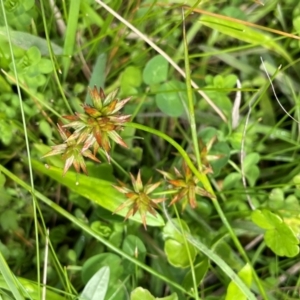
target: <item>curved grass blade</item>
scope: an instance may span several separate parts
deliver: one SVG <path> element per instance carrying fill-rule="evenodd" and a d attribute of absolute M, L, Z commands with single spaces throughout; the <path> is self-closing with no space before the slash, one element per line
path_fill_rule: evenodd
<path fill-rule="evenodd" d="M 24 32 L 11 30 L 10 33 L 10 37 L 11 41 L 14 46 L 17 46 L 27 51 L 30 47 L 35 46 L 39 49 L 42 55 L 49 56 L 49 52 L 47 42 L 46 40 L 37 36 Z M 51 44 L 53 51 L 55 55 L 62 55 L 63 53 L 63 49 L 59 46 L 52 42 L 51 43 Z M 2 37 L 6 40 L 8 41 L 8 36 L 7 36 L 5 27 L 0 27 L 0 38 Z"/>
<path fill-rule="evenodd" d="M 33 159 L 32 164 L 34 169 L 48 176 L 69 188 L 74 192 L 86 198 L 112 212 L 113 212 L 123 203 L 127 200 L 124 195 L 120 193 L 113 187 L 111 182 L 88 176 L 69 171 L 67 173 L 63 178 L 62 173 L 62 169 L 52 166 L 50 168 L 46 168 L 43 164 Z M 156 218 L 152 214 L 147 214 L 147 225 L 152 226 L 163 226 L 164 222 L 162 218 L 158 213 Z M 137 214 L 129 218 L 142 224 L 141 217 Z M 125 217 L 127 210 L 121 210 L 115 214 L 117 214 Z"/>

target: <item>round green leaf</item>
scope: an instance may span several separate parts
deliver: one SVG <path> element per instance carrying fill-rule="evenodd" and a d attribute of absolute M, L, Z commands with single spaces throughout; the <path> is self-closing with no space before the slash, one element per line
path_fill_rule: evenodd
<path fill-rule="evenodd" d="M 299 248 L 298 246 L 299 242 L 293 231 L 284 223 L 283 223 L 278 226 L 272 230 L 268 230 L 265 234 L 264 239 L 266 243 L 267 246 L 271 248 L 271 250 L 279 256 L 293 257 L 299 254 Z"/>
<path fill-rule="evenodd" d="M 223 182 L 223 188 L 224 190 L 228 190 L 233 188 L 235 187 L 243 181 L 241 181 L 242 177 L 241 174 L 236 172 L 233 172 L 226 176 Z"/>
<path fill-rule="evenodd" d="M 252 220 L 255 224 L 264 229 L 274 229 L 274 228 L 282 223 L 282 219 L 280 217 L 265 209 L 263 210 L 256 210 L 252 212 L 251 217 Z"/>
<path fill-rule="evenodd" d="M 155 300 L 155 297 L 151 295 L 151 293 L 147 290 L 140 287 L 138 287 L 131 293 L 130 300 L 142 300 L 140 299 L 147 300 Z"/>
<path fill-rule="evenodd" d="M 91 258 L 85 261 L 82 268 L 82 279 L 85 284 L 87 284 L 94 274 L 95 274 L 103 267 L 107 266 L 110 268 L 111 272 L 111 277 L 113 277 L 117 275 L 120 278 L 123 272 L 123 268 L 121 264 L 121 259 L 118 255 L 111 253 L 102 253 L 91 257 Z"/>
<path fill-rule="evenodd" d="M 141 85 L 142 81 L 142 76 L 141 71 L 139 68 L 132 66 L 128 66 L 124 71 L 121 76 L 121 83 L 120 81 L 121 87 L 122 89 L 126 89 L 127 86 L 135 87 L 139 87 Z"/>
<path fill-rule="evenodd" d="M 184 107 L 183 102 L 186 98 L 185 92 L 181 90 L 185 90 L 185 85 L 178 81 L 173 80 L 165 83 L 160 86 L 157 93 L 155 98 L 158 108 L 164 113 L 172 117 L 178 117 L 182 115 L 184 111 Z"/>
<path fill-rule="evenodd" d="M 257 164 L 260 160 L 260 155 L 257 153 L 251 153 L 247 154 L 244 160 L 244 167 L 246 174 L 248 170 L 251 169 L 252 166 Z"/>
<path fill-rule="evenodd" d="M 125 239 L 122 247 L 123 251 L 131 256 L 136 258 L 142 262 L 144 262 L 146 254 L 146 249 L 141 239 L 136 236 L 132 235 L 128 235 Z M 124 262 L 123 260 L 124 269 L 126 269 L 127 274 L 132 273 L 136 271 L 135 265 L 126 259 Z"/>
<path fill-rule="evenodd" d="M 154 57 L 146 64 L 146 65 L 143 71 L 143 80 L 145 84 L 151 85 L 163 82 L 167 79 L 168 69 L 168 63 L 163 56 L 159 55 L 158 55 Z"/>
<path fill-rule="evenodd" d="M 164 249 L 168 259 L 169 263 L 176 267 L 185 268 L 190 265 L 189 254 L 193 262 L 194 258 L 195 259 L 197 252 L 194 246 L 188 242 L 184 240 L 184 238 L 180 231 L 180 227 L 177 219 L 173 219 L 172 223 L 169 221 L 163 230 L 165 240 L 166 238 Z M 184 231 L 189 232 L 187 224 L 182 220 L 180 220 Z"/>
<path fill-rule="evenodd" d="M 53 69 L 51 61 L 48 59 L 43 58 L 39 61 L 38 66 L 38 68 L 40 72 L 44 74 L 48 74 L 48 73 L 52 72 Z"/>
<path fill-rule="evenodd" d="M 13 231 L 17 229 L 18 227 L 18 215 L 14 210 L 10 209 L 9 209 L 3 212 L 0 217 L 0 224 L 4 231 L 11 230 Z"/>

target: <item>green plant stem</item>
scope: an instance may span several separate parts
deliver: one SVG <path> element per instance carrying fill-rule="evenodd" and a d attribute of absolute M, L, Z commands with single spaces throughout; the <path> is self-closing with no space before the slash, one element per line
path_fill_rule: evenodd
<path fill-rule="evenodd" d="M 201 173 L 202 169 L 202 166 L 199 148 L 198 141 L 197 130 L 196 126 L 195 115 L 193 99 L 193 93 L 191 83 L 191 79 L 190 72 L 191 72 L 189 63 L 188 48 L 186 36 L 185 25 L 185 20 L 183 20 L 183 29 L 184 51 L 185 71 L 186 75 L 185 79 L 186 81 L 187 93 L 188 105 L 189 117 L 190 125 L 192 136 L 194 152 L 196 159 L 198 168 Z M 184 19 L 184 15 L 183 13 L 183 17 Z"/>
<path fill-rule="evenodd" d="M 32 191 L 31 187 L 28 185 L 18 177 L 5 168 L 4 166 L 0 165 L 0 172 L 2 172 L 10 178 L 15 182 L 26 190 L 34 194 L 36 198 L 40 200 L 60 214 L 94 238 L 113 251 L 141 268 L 165 282 L 176 288 L 189 296 L 193 297 L 193 295 L 188 292 L 179 284 L 170 280 L 170 279 L 161 274 L 128 254 L 124 252 L 119 248 L 115 246 L 105 239 L 99 235 L 96 231 L 92 230 L 89 226 L 84 223 L 55 203 L 46 197 L 41 193 L 37 191 Z"/>
<path fill-rule="evenodd" d="M 36 199 L 34 195 L 34 189 L 35 191 L 34 184 L 33 173 L 31 161 L 31 155 L 28 135 L 27 130 L 25 114 L 24 109 L 22 96 L 20 87 L 19 82 L 18 74 L 15 61 L 10 32 L 6 16 L 6 13 L 3 0 L 1 1 L 1 5 L 5 27 L 6 28 L 9 45 L 10 52 L 16 83 L 17 90 L 19 101 L 21 115 L 22 119 L 26 148 L 28 160 L 29 172 L 32 200 L 34 220 L 34 227 L 36 243 L 37 272 L 38 292 L 39 297 L 41 295 L 40 278 L 41 280 L 40 269 L 40 261 L 39 240 L 38 224 L 37 211 L 37 203 Z"/>
<path fill-rule="evenodd" d="M 174 205 L 174 209 L 176 216 L 177 217 L 181 232 L 184 241 L 185 247 L 187 252 L 190 265 L 191 273 L 193 281 L 194 289 L 195 299 L 198 300 L 200 299 L 198 293 L 198 289 L 196 277 L 195 270 L 191 256 L 190 249 L 189 251 L 188 243 L 186 237 L 184 233 L 184 229 L 182 225 L 181 221 L 176 205 Z"/>
<path fill-rule="evenodd" d="M 140 124 L 132 123 L 128 123 L 125 125 L 148 132 L 158 136 L 170 143 L 181 155 L 194 174 L 199 180 L 202 184 L 205 190 L 211 195 L 210 198 L 217 212 L 223 223 L 227 229 L 236 247 L 240 254 L 246 262 L 250 264 L 252 269 L 253 275 L 260 291 L 264 299 L 268 300 L 267 296 L 263 287 L 255 271 L 252 266 L 250 261 L 244 249 L 240 243 L 226 217 L 219 203 L 212 187 L 208 178 L 205 173 L 199 172 L 193 163 L 184 149 L 175 141 L 170 137 L 162 132 L 146 126 Z"/>
<path fill-rule="evenodd" d="M 49 34 L 48 35 L 47 23 L 45 15 L 44 6 L 43 1 L 40 1 L 40 4 L 42 13 L 42 17 L 45 33 L 46 38 L 48 46 L 49 54 L 52 64 L 54 75 L 58 88 L 62 96 L 64 102 L 67 108 L 72 115 L 73 113 L 72 109 L 66 98 L 62 87 L 56 70 L 55 62 L 51 45 Z M 77 1 L 73 1 L 71 2 L 75 2 Z"/>

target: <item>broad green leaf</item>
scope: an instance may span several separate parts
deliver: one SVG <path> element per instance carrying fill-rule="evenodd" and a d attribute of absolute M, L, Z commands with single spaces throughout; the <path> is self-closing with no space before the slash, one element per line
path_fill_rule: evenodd
<path fill-rule="evenodd" d="M 131 256 L 136 258 L 142 262 L 144 262 L 146 255 L 146 248 L 144 244 L 140 238 L 136 236 L 132 235 L 128 235 L 124 240 L 122 247 L 123 251 Z M 124 267 L 126 270 L 127 274 L 134 274 L 136 270 L 135 265 L 129 261 L 127 260 L 123 262 Z"/>
<path fill-rule="evenodd" d="M 255 153 L 251 153 L 247 154 L 244 160 L 244 168 L 246 174 L 248 170 L 251 169 L 252 166 L 257 164 L 260 160 L 260 155 L 258 153 L 254 152 Z"/>
<path fill-rule="evenodd" d="M 242 292 L 238 286 L 232 281 L 231 281 L 228 287 L 226 296 L 225 300 L 246 300 L 248 299 Z M 246 286 L 250 287 L 252 282 L 252 271 L 250 265 L 247 263 L 238 274 L 238 275 L 246 285 Z"/>
<path fill-rule="evenodd" d="M 16 211 L 12 209 L 6 209 L 0 216 L 0 222 L 1 226 L 4 231 L 10 231 L 8 230 L 15 231 L 18 227 L 18 215 Z"/>
<path fill-rule="evenodd" d="M 131 300 L 178 300 L 178 297 L 176 293 L 174 293 L 168 296 L 161 298 L 157 298 L 152 295 L 151 294 L 148 290 L 141 288 L 143 287 L 139 287 L 137 288 L 131 292 L 130 299 Z"/>
<path fill-rule="evenodd" d="M 151 85 L 160 83 L 166 80 L 167 79 L 168 71 L 168 63 L 163 56 L 159 55 L 158 55 L 154 57 L 149 61 L 148 61 L 143 71 L 143 80 L 147 85 Z"/>
<path fill-rule="evenodd" d="M 49 56 L 49 52 L 47 42 L 45 39 L 35 36 L 25 32 L 15 31 L 10 31 L 10 33 L 12 44 L 21 48 L 27 50 L 33 46 L 36 46 L 40 51 L 42 55 L 44 55 Z M 63 51 L 63 49 L 59 46 L 51 42 L 51 46 L 53 51 L 55 55 L 62 55 Z M 7 32 L 5 27 L 0 27 L 0 40 L 4 38 L 7 42 L 8 41 Z"/>
<path fill-rule="evenodd" d="M 293 182 L 296 186 L 297 189 L 300 189 L 300 174 L 297 175 L 293 177 Z"/>
<path fill-rule="evenodd" d="M 125 196 L 114 188 L 113 187 L 111 182 L 100 179 L 93 177 L 89 177 L 85 175 L 69 171 L 67 173 L 63 178 L 62 173 L 62 169 L 52 166 L 47 168 L 42 164 L 35 160 L 32 160 L 32 165 L 35 170 L 40 172 L 52 178 L 70 189 L 74 192 L 94 202 L 108 210 L 114 212 L 120 205 L 126 201 Z M 163 226 L 164 222 L 162 218 L 158 213 L 156 217 L 148 213 L 147 216 L 147 225 L 152 226 Z M 129 219 L 142 223 L 140 216 L 137 214 Z M 127 210 L 125 209 L 117 213 L 119 215 L 124 216 L 127 214 Z"/>
<path fill-rule="evenodd" d="M 208 258 L 205 257 L 205 258 L 201 260 L 198 264 L 195 264 L 194 268 L 197 286 L 199 286 L 200 285 L 202 280 L 206 274 L 209 268 L 210 264 Z M 185 277 L 182 284 L 184 288 L 188 291 L 192 289 L 194 287 L 193 283 L 193 279 L 191 271 L 189 271 L 185 276 Z"/>
<path fill-rule="evenodd" d="M 140 299 L 147 300 L 155 300 L 155 297 L 151 295 L 151 293 L 147 290 L 140 287 L 139 287 L 132 291 L 130 296 L 130 300 L 142 300 Z"/>
<path fill-rule="evenodd" d="M 214 175 L 215 176 L 217 176 L 220 172 L 223 167 L 227 165 L 230 155 L 230 148 L 226 142 L 216 142 L 218 143 L 214 143 L 212 147 L 207 156 L 207 158 L 213 169 Z"/>
<path fill-rule="evenodd" d="M 106 267 L 103 267 L 96 273 L 94 275 L 89 281 L 86 285 L 84 289 L 81 294 L 81 298 L 85 300 L 103 300 L 105 297 L 107 291 L 109 280 L 110 275 L 110 271 L 109 267 L 104 266 Z"/>
<path fill-rule="evenodd" d="M 280 217 L 273 213 L 265 209 L 263 211 L 256 210 L 251 214 L 252 221 L 262 228 L 267 230 L 265 233 L 264 238 L 266 245 L 271 248 L 272 251 L 279 256 L 294 257 L 299 253 L 299 246 L 298 248 L 299 241 L 292 229 L 285 223 L 283 221 Z"/>
<path fill-rule="evenodd" d="M 110 276 L 107 290 L 105 299 L 109 299 L 115 297 L 115 299 L 124 299 L 124 292 L 123 285 L 122 281 L 126 275 L 125 273 L 123 277 L 124 270 L 121 257 L 113 253 L 102 253 L 91 257 L 84 262 L 82 269 L 82 279 L 84 283 L 87 283 L 98 270 L 105 266 L 108 266 L 110 270 Z"/>
<path fill-rule="evenodd" d="M 258 31 L 253 29 L 248 26 L 234 22 L 234 20 L 226 20 L 212 16 L 204 15 L 200 18 L 200 22 L 205 25 L 224 34 L 245 42 L 248 43 L 264 47 L 269 50 L 274 51 L 284 57 L 287 61 L 292 62 L 290 55 L 269 35 Z"/>
<path fill-rule="evenodd" d="M 188 242 L 184 240 L 184 238 L 180 232 L 180 228 L 179 223 L 177 219 L 172 219 L 172 223 L 170 220 L 164 228 L 163 231 L 165 242 L 164 250 L 167 256 L 168 262 L 176 267 L 185 268 L 190 265 L 189 254 L 193 262 L 197 254 L 195 247 Z M 180 220 L 183 230 L 189 232 L 189 228 L 185 222 L 186 221 Z"/>
<path fill-rule="evenodd" d="M 270 192 L 269 199 L 272 201 L 276 201 L 283 202 L 285 197 L 284 198 L 284 193 L 283 189 L 279 188 L 274 188 L 273 190 L 272 188 L 271 194 Z"/>
<path fill-rule="evenodd" d="M 185 85 L 179 81 L 173 80 L 162 84 L 158 89 L 157 93 L 155 97 L 156 103 L 159 109 L 164 113 L 169 116 L 173 117 L 177 117 L 181 116 L 184 112 L 184 101 L 186 104 L 186 98 Z"/>
<path fill-rule="evenodd" d="M 142 81 L 142 74 L 140 69 L 136 67 L 132 66 L 128 66 L 121 75 L 121 80 L 120 85 L 121 83 L 121 88 L 126 88 L 126 86 L 138 87 L 141 85 Z"/>
<path fill-rule="evenodd" d="M 247 173 L 245 174 L 250 186 L 255 186 L 255 184 L 258 179 L 260 175 L 260 170 L 258 166 L 257 165 L 253 165 L 253 166 L 248 168 Z"/>
<path fill-rule="evenodd" d="M 287 224 L 283 223 L 278 226 L 272 230 L 267 230 L 264 237 L 267 246 L 271 248 L 273 252 L 279 256 L 293 257 L 297 255 L 298 255 L 299 251 L 299 241 L 295 234 L 294 233 Z"/>
<path fill-rule="evenodd" d="M 264 229 L 273 229 L 282 224 L 282 219 L 278 216 L 275 214 L 274 214 L 268 210 L 264 209 L 265 210 L 256 210 L 252 212 L 251 217 L 252 220 L 255 224 Z"/>
<path fill-rule="evenodd" d="M 240 184 L 241 184 L 242 180 L 241 182 L 242 177 L 240 173 L 234 172 L 233 172 L 226 176 L 223 182 L 223 188 L 224 190 L 228 190 L 233 188 Z"/>
<path fill-rule="evenodd" d="M 102 254 L 95 255 L 91 257 L 85 261 L 82 267 L 82 279 L 85 284 L 87 284 L 94 275 L 95 274 L 102 268 L 106 266 L 108 266 L 110 270 L 110 277 L 117 275 L 121 276 L 123 272 L 123 268 L 121 264 L 122 259 L 117 255 L 113 253 L 100 253 Z"/>
<path fill-rule="evenodd" d="M 270 208 L 275 209 L 273 210 L 281 209 L 283 208 L 285 204 L 284 202 L 285 198 L 283 189 L 279 188 L 276 188 L 272 189 L 270 194 L 269 197 L 269 201 L 268 201 Z"/>

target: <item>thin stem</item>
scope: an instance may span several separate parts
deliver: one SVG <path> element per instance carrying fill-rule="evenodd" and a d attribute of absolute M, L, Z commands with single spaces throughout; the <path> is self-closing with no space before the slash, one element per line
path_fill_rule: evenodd
<path fill-rule="evenodd" d="M 37 204 L 36 199 L 34 195 L 35 187 L 34 189 L 33 169 L 32 171 L 31 157 L 30 148 L 27 130 L 25 113 L 24 112 L 23 100 L 22 97 L 16 65 L 12 44 L 8 23 L 7 22 L 6 13 L 3 0 L 1 3 L 4 22 L 8 39 L 11 58 L 13 67 L 13 71 L 15 75 L 16 85 L 19 101 L 20 109 L 22 120 L 26 149 L 28 160 L 29 172 L 31 189 L 32 201 L 33 205 L 34 225 L 36 243 L 37 269 L 38 294 L 40 299 L 41 294 L 40 277 L 41 279 L 40 272 L 40 262 L 39 239 L 38 227 L 37 208 Z"/>
<path fill-rule="evenodd" d="M 189 117 L 190 125 L 192 136 L 194 151 L 197 163 L 198 168 L 201 172 L 202 170 L 202 166 L 199 148 L 198 141 L 196 123 L 195 119 L 195 115 L 193 99 L 193 94 L 191 84 L 191 79 L 190 72 L 191 72 L 189 63 L 188 50 L 185 27 L 184 13 L 182 11 L 183 17 L 183 29 L 184 51 L 185 71 L 186 75 L 185 79 L 186 81 L 187 93 L 188 105 Z"/>
<path fill-rule="evenodd" d="M 45 16 L 44 6 L 43 1 L 40 1 L 41 9 L 42 13 L 42 17 L 44 28 L 46 38 L 48 46 L 49 54 L 52 64 L 53 68 L 54 76 L 59 90 L 62 96 L 64 102 L 67 108 L 72 115 L 73 113 L 72 109 L 67 99 L 66 98 L 62 87 L 56 70 L 56 66 L 55 66 L 53 53 L 51 45 L 47 27 L 47 22 Z"/>
<path fill-rule="evenodd" d="M 196 277 L 195 270 L 189 247 L 188 242 L 184 233 L 185 233 L 185 231 L 182 225 L 181 221 L 176 205 L 174 205 L 174 208 L 175 212 L 179 225 L 184 242 L 184 243 L 187 253 L 190 265 L 191 273 L 193 281 L 195 299 L 198 300 L 200 299 L 198 293 L 198 289 Z"/>

